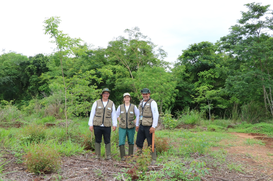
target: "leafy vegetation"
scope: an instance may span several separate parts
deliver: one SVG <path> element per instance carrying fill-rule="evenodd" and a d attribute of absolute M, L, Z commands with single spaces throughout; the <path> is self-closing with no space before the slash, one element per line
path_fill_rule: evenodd
<path fill-rule="evenodd" d="M 148 164 L 150 160 L 149 148 L 143 150 L 143 154 L 132 158 L 132 168 L 124 169 L 115 178 L 120 179 L 131 179 L 135 176 L 144 180 L 201 180 L 202 176 L 209 174 L 209 168 L 214 167 L 219 162 L 225 162 L 227 154 L 224 150 L 209 153 L 210 147 L 223 146 L 219 143 L 222 139 L 231 138 L 226 132 L 258 133 L 269 135 L 273 135 L 272 119 L 273 115 L 272 98 L 272 83 L 273 37 L 269 32 L 273 30 L 273 18 L 268 5 L 262 5 L 258 3 L 246 4 L 248 12 L 242 12 L 242 16 L 237 25 L 231 27 L 229 34 L 221 38 L 217 43 L 201 42 L 192 44 L 180 54 L 173 67 L 169 63 L 164 61 L 167 54 L 162 48 L 156 46 L 147 36 L 143 35 L 137 27 L 125 30 L 126 36 L 121 36 L 109 42 L 107 48 L 99 48 L 95 49 L 88 46 L 80 39 L 74 39 L 63 33 L 59 28 L 61 21 L 59 17 L 51 17 L 44 22 L 45 34 L 49 34 L 56 45 L 57 51 L 49 55 L 39 54 L 33 57 L 28 57 L 12 52 L 0 55 L 0 149 L 10 150 L 11 154 L 15 156 L 18 163 L 25 163 L 29 171 L 37 174 L 55 172 L 60 169 L 61 157 L 87 153 L 94 150 L 94 139 L 87 127 L 87 121 L 92 103 L 100 97 L 100 91 L 107 86 L 111 91 L 110 99 L 114 101 L 115 105 L 122 103 L 122 95 L 125 91 L 131 93 L 133 103 L 138 104 L 141 97 L 140 90 L 145 87 L 151 89 L 151 97 L 157 102 L 161 117 L 159 123 L 163 124 L 163 130 L 156 132 L 156 144 L 158 155 L 158 163 L 163 165 L 163 169 L 156 171 L 148 171 Z M 112 158 L 119 161 L 118 136 L 117 130 L 111 136 Z M 229 163 L 225 166 L 231 171 L 243 172 L 243 166 Z M 0 159 L 0 178 L 5 169 L 6 161 Z M 246 140 L 245 145 L 264 144 L 260 141 Z M 209 157 L 208 159 L 194 160 L 195 155 Z M 105 155 L 105 149 L 102 145 L 101 154 Z M 102 173 L 97 171 L 98 178 L 102 178 Z M 193 128 L 191 131 L 182 128 Z"/>

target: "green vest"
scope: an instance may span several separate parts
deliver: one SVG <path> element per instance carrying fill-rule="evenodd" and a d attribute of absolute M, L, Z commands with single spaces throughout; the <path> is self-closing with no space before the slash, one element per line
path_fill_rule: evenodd
<path fill-rule="evenodd" d="M 127 128 L 133 128 L 135 127 L 134 120 L 135 113 L 134 110 L 135 105 L 134 104 L 130 104 L 128 111 L 129 112 L 126 112 L 125 105 L 126 104 L 122 104 L 121 106 L 120 104 L 120 122 L 119 127 L 124 128 L 124 129 Z"/>
<path fill-rule="evenodd" d="M 93 121 L 93 125 L 95 126 L 99 126 L 103 124 L 106 127 L 111 127 L 112 123 L 112 115 L 111 117 L 112 112 L 113 102 L 110 100 L 108 100 L 108 102 L 106 106 L 104 107 L 103 103 L 101 99 L 100 99 L 96 101 L 97 103 L 97 105 L 95 115 Z"/>
<path fill-rule="evenodd" d="M 143 107 L 142 108 L 143 100 L 140 102 L 139 107 L 139 115 L 143 117 L 141 122 L 141 120 L 139 120 L 140 124 L 142 124 L 144 126 L 152 126 L 153 120 L 153 116 L 151 108 L 151 102 L 155 100 L 152 99 L 149 99 L 148 101 L 144 103 L 146 105 Z"/>

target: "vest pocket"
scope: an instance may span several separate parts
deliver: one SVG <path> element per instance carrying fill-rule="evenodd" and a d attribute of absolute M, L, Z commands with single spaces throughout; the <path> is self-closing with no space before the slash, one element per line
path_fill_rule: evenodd
<path fill-rule="evenodd" d="M 106 107 L 106 118 L 112 117 L 111 116 L 112 110 L 109 106 L 107 109 Z"/>
<path fill-rule="evenodd" d="M 98 114 L 102 114 L 103 109 L 101 109 L 103 108 L 99 106 L 98 108 L 97 106 L 96 113 Z"/>

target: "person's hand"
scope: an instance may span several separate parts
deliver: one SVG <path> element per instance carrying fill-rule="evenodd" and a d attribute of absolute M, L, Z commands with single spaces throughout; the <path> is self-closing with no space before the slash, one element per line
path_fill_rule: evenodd
<path fill-rule="evenodd" d="M 113 126 L 112 130 L 115 131 L 116 130 L 116 126 Z"/>
<path fill-rule="evenodd" d="M 92 133 L 94 129 L 93 130 L 93 126 L 90 126 L 89 129 Z"/>
<path fill-rule="evenodd" d="M 136 132 L 138 132 L 139 128 L 139 126 L 136 126 Z"/>
<path fill-rule="evenodd" d="M 150 133 L 151 134 L 155 132 L 155 128 L 152 127 L 149 129 Z"/>

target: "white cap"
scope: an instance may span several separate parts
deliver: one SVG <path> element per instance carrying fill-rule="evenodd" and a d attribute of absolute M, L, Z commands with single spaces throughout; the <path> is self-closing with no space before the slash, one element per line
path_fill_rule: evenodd
<path fill-rule="evenodd" d="M 123 97 L 127 96 L 131 96 L 130 95 L 129 93 L 125 93 L 124 92 Z"/>

